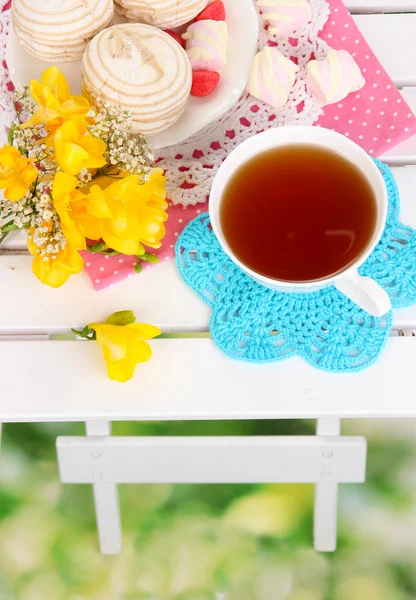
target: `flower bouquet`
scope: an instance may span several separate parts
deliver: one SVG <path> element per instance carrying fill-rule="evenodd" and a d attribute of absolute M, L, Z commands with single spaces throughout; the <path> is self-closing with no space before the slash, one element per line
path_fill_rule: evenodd
<path fill-rule="evenodd" d="M 59 287 L 73 274 L 80 272 L 85 265 L 80 251 L 100 252 L 110 254 L 120 253 L 137 256 L 136 272 L 141 271 L 141 261 L 158 261 L 146 248 L 159 248 L 165 232 L 167 202 L 163 170 L 152 167 L 152 155 L 143 136 L 129 134 L 130 114 L 116 106 L 106 105 L 100 109 L 93 108 L 84 96 L 72 96 L 66 79 L 57 67 L 49 67 L 38 81 L 31 81 L 30 86 L 15 92 L 13 97 L 16 119 L 9 132 L 8 144 L 0 149 L 0 190 L 5 190 L 0 203 L 0 244 L 11 231 L 23 229 L 27 232 L 28 251 L 33 255 L 33 272 L 40 281 L 52 287 Z"/>

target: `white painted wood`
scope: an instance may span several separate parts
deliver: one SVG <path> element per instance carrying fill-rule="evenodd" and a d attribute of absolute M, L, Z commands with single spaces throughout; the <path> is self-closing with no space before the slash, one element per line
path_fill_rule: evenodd
<path fill-rule="evenodd" d="M 207 330 L 210 310 L 180 278 L 173 260 L 165 262 L 102 291 L 96 293 L 85 273 L 70 278 L 62 288 L 52 289 L 40 283 L 32 274 L 30 256 L 0 256 L 0 289 L 8 292 L 0 294 L 0 333 L 23 332 L 39 333 L 46 332 L 54 333 L 67 332 L 73 327 L 78 329 L 93 321 L 104 319 L 113 312 L 124 309 L 132 309 L 139 321 L 158 325 L 165 331 L 200 331 Z"/>
<path fill-rule="evenodd" d="M 345 4 L 351 13 L 376 13 L 391 12 L 395 13 L 404 12 L 416 12 L 416 0 L 344 0 Z"/>
<path fill-rule="evenodd" d="M 27 237 L 25 232 L 13 232 L 9 233 L 6 239 L 2 243 L 0 247 L 0 251 L 3 252 L 7 249 L 16 249 L 16 250 L 20 249 L 25 250 L 26 248 L 26 239 Z"/>
<path fill-rule="evenodd" d="M 104 420 L 99 419 L 95 420 L 90 420 L 86 422 L 86 432 L 88 436 L 105 436 L 103 437 L 111 436 L 111 422 Z"/>
<path fill-rule="evenodd" d="M 341 430 L 341 419 L 337 418 L 322 418 L 317 420 L 316 435 L 319 436 L 340 436 Z"/>
<path fill-rule="evenodd" d="M 335 552 L 337 544 L 337 515 L 338 493 L 338 485 L 333 483 L 320 483 L 315 485 L 314 506 L 314 550 L 321 552 Z"/>
<path fill-rule="evenodd" d="M 93 493 L 99 542 L 99 547 L 102 554 L 107 555 L 112 555 L 119 554 L 121 550 L 121 530 L 118 497 L 117 486 L 113 484 L 100 484 L 93 484 Z"/>
<path fill-rule="evenodd" d="M 121 528 L 117 486 L 112 483 L 102 482 L 100 467 L 95 464 L 99 462 L 100 457 L 97 453 L 92 451 L 89 458 L 94 465 L 92 472 L 92 484 L 100 551 L 105 555 L 111 555 L 118 554 L 121 550 Z M 89 437 L 85 438 L 91 441 L 105 442 L 111 435 L 111 422 L 103 420 L 86 421 L 86 432 Z M 65 482 L 62 476 L 62 467 L 59 454 L 59 448 L 57 448 L 58 452 L 58 462 L 61 482 Z"/>
<path fill-rule="evenodd" d="M 341 418 L 416 417 L 414 366 L 416 362 L 416 337 L 392 337 L 378 360 L 372 367 L 354 375 L 329 374 L 308 365 L 300 358 L 291 358 L 284 362 L 258 365 L 228 359 L 216 348 L 210 339 L 169 339 L 152 341 L 153 357 L 149 362 L 138 365 L 135 377 L 125 384 L 108 381 L 100 348 L 93 342 L 0 342 L 0 371 L 6 383 L 0 398 L 0 422 L 49 421 L 84 421 L 97 418 L 111 420 L 260 419 L 337 417 Z M 49 385 L 45 391 L 45 375 Z"/>
<path fill-rule="evenodd" d="M 356 15 L 354 19 L 361 32 L 379 60 L 397 86 L 416 86 L 416 46 L 414 39 L 416 28 L 416 14 L 410 13 L 408 14 L 390 14 Z"/>
<path fill-rule="evenodd" d="M 110 437 L 105 439 L 82 437 L 58 437 L 57 445 L 61 479 L 64 483 L 94 483 L 99 476 L 101 484 L 120 483 L 238 483 L 297 482 L 312 483 L 324 481 L 343 482 L 363 482 L 365 473 L 366 440 L 360 437 L 306 436 L 200 437 L 146 437 L 141 438 L 135 437 Z"/>
<path fill-rule="evenodd" d="M 337 517 L 338 487 L 337 483 L 333 483 L 333 457 L 330 450 L 322 453 L 322 457 L 326 460 L 321 475 L 326 481 L 315 484 L 314 515 L 314 546 L 315 550 L 325 552 L 332 552 L 336 550 L 337 536 Z M 326 439 L 335 438 L 334 443 L 340 439 L 341 419 L 318 419 L 317 424 L 317 436 L 325 435 L 330 437 Z"/>
<path fill-rule="evenodd" d="M 74 275 L 61 289 L 53 290 L 39 282 L 31 273 L 31 258 L 27 256 L 2 256 L 0 258 L 0 288 L 8 292 L 0 294 L 0 334 L 32 333 L 68 333 L 71 327 L 79 329 L 89 322 L 105 319 L 112 312 L 123 309 L 133 309 L 139 321 L 156 324 L 165 332 L 184 332 L 207 331 L 211 310 L 180 278 L 173 259 L 100 292 L 93 290 L 86 274 Z M 393 168 L 401 196 L 401 221 L 416 228 L 416 167 Z M 416 326 L 416 306 L 394 311 L 394 326 L 399 329 Z"/>

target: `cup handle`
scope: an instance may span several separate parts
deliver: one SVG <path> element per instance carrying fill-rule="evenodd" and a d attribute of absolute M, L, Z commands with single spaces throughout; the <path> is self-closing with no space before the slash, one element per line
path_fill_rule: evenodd
<path fill-rule="evenodd" d="M 334 283 L 337 289 L 361 308 L 374 317 L 380 317 L 386 314 L 391 308 L 391 302 L 389 297 L 385 290 L 375 281 L 368 277 L 360 276 L 357 269 Z"/>

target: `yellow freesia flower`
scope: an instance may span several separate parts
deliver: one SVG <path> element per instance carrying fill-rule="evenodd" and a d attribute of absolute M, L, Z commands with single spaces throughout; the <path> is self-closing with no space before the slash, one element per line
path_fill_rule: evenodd
<path fill-rule="evenodd" d="M 149 179 L 146 184 L 140 185 L 136 190 L 136 200 L 139 207 L 138 216 L 138 221 L 140 225 L 140 239 L 143 244 L 152 248 L 160 248 L 162 240 L 166 232 L 164 222 L 169 218 L 165 210 L 169 207 L 166 199 L 166 178 L 164 177 L 162 169 L 153 169 Z"/>
<path fill-rule="evenodd" d="M 71 202 L 71 216 L 77 227 L 82 233 L 86 237 L 93 240 L 97 240 L 101 238 L 102 230 L 102 219 L 111 219 L 112 215 L 103 191 L 98 185 L 94 184 L 89 189 L 88 195 L 84 195 L 78 200 Z"/>
<path fill-rule="evenodd" d="M 43 283 L 55 288 L 62 286 L 68 279 L 70 275 L 78 273 L 84 268 L 84 261 L 78 252 L 73 248 L 67 244 L 65 248 L 58 253 L 55 258 L 50 257 L 45 261 L 43 256 L 40 256 L 39 249 L 29 236 L 27 243 L 29 252 L 35 257 L 32 264 L 32 270 L 35 276 Z M 30 231 L 31 235 L 33 235 L 33 230 Z"/>
<path fill-rule="evenodd" d="M 40 81 L 34 80 L 30 81 L 30 91 L 32 96 L 39 106 L 31 118 L 21 126 L 24 128 L 45 123 L 49 124 L 48 131 L 53 131 L 65 122 L 69 120 L 76 120 L 78 123 L 87 125 L 87 113 L 90 108 L 88 100 L 82 96 L 72 96 L 66 79 L 58 67 L 52 66 L 45 70 L 42 75 Z"/>
<path fill-rule="evenodd" d="M 23 198 L 33 182 L 36 180 L 38 173 L 36 167 L 32 164 L 34 160 L 22 157 L 18 149 L 12 146 L 5 145 L 0 150 L 0 189 L 5 189 L 4 196 L 7 200 L 17 201 Z"/>
<path fill-rule="evenodd" d="M 73 248 L 77 250 L 81 250 L 86 248 L 86 242 L 85 237 L 73 219 L 71 207 L 71 203 L 84 199 L 84 195 L 76 189 L 78 183 L 77 178 L 59 170 L 55 175 L 52 186 L 52 193 L 53 205 L 57 212 L 60 218 L 62 230 L 68 244 Z"/>
<path fill-rule="evenodd" d="M 165 211 L 168 205 L 166 201 L 165 178 L 161 169 L 154 169 L 148 182 L 140 183 L 139 177 L 131 175 L 116 181 L 101 191 L 104 197 L 111 216 L 100 219 L 98 224 L 81 218 L 78 212 L 74 211 L 73 218 L 86 237 L 93 239 L 103 239 L 107 246 L 126 255 L 142 255 L 145 251 L 143 244 L 153 248 L 159 248 L 165 233 L 164 223 L 168 217 Z"/>
<path fill-rule="evenodd" d="M 150 359 L 152 352 L 150 346 L 145 341 L 160 335 L 161 331 L 152 325 L 133 323 L 123 326 L 108 324 L 92 323 L 87 326 L 96 332 L 96 339 L 103 352 L 104 358 L 106 362 L 109 379 L 125 382 L 133 376 L 136 365 L 140 362 L 145 362 Z"/>
<path fill-rule="evenodd" d="M 84 168 L 99 168 L 105 165 L 106 161 L 103 156 L 106 149 L 106 144 L 101 139 L 97 138 L 86 132 L 84 128 L 72 121 L 68 121 L 57 129 L 54 136 L 54 145 L 55 159 L 59 167 L 64 171 L 72 175 L 77 175 Z"/>

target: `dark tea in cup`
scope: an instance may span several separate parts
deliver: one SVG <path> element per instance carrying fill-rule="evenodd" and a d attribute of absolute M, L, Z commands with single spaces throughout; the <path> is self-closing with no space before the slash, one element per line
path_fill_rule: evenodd
<path fill-rule="evenodd" d="M 247 160 L 234 172 L 223 191 L 220 210 L 220 223 L 224 237 L 230 249 L 239 260 L 250 269 L 263 276 L 283 282 L 310 282 L 322 280 L 342 272 L 357 261 L 371 243 L 377 227 L 377 204 L 374 192 L 368 180 L 358 167 L 334 151 L 310 144 L 293 144 L 266 150 Z"/>

